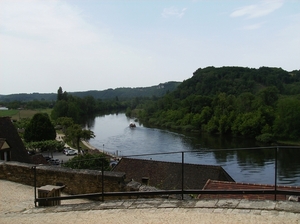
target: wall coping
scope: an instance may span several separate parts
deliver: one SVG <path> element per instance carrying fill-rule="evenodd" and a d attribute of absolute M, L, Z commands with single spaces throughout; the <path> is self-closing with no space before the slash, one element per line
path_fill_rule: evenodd
<path fill-rule="evenodd" d="M 25 167 L 29 169 L 30 169 L 34 166 L 36 166 L 37 171 L 40 170 L 50 171 L 57 172 L 64 172 L 89 175 L 101 175 L 101 171 L 97 170 L 77 169 L 75 169 L 64 167 L 51 166 L 40 164 L 41 165 L 24 163 L 13 161 L 0 161 L 0 166 L 6 166 L 4 165 L 15 166 Z M 123 172 L 104 171 L 104 176 L 108 177 L 117 178 L 124 178 L 125 180 L 125 175 L 127 175 Z"/>

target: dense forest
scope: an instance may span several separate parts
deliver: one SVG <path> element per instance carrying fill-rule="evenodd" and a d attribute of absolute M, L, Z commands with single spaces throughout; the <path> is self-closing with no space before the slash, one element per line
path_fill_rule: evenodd
<path fill-rule="evenodd" d="M 298 139 L 300 135 L 300 71 L 287 72 L 280 68 L 274 68 L 262 67 L 258 69 L 245 68 L 241 67 L 224 67 L 218 68 L 212 67 L 208 67 L 203 69 L 197 69 L 191 78 L 182 82 L 175 91 L 168 93 L 164 97 L 153 100 L 146 101 L 131 110 L 142 121 L 159 127 L 188 131 L 203 131 L 211 133 L 227 134 L 252 138 L 265 142 L 271 142 L 278 139 Z"/>

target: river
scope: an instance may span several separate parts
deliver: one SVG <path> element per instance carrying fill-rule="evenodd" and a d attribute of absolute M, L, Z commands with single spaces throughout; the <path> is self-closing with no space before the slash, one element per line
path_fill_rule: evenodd
<path fill-rule="evenodd" d="M 275 178 L 275 150 L 271 149 L 239 150 L 223 150 L 226 149 L 231 149 L 255 147 L 262 147 L 259 143 L 253 140 L 248 139 L 217 136 L 206 134 L 177 133 L 166 130 L 146 127 L 142 124 L 136 122 L 136 128 L 130 128 L 129 125 L 133 120 L 126 117 L 124 113 L 99 116 L 95 117 L 87 122 L 86 127 L 90 129 L 95 133 L 96 137 L 88 142 L 98 149 L 120 156 L 131 156 L 142 159 L 150 159 L 162 161 L 182 162 L 182 152 L 184 152 L 184 162 L 187 163 L 213 165 L 219 165 L 223 167 L 236 182 L 270 184 L 274 184 Z M 300 149 L 278 149 L 278 162 L 277 183 L 280 185 L 300 186 Z M 143 154 L 154 154 L 156 153 L 167 153 L 158 155 L 137 156 Z M 177 152 L 179 153 L 169 154 L 171 152 Z"/>

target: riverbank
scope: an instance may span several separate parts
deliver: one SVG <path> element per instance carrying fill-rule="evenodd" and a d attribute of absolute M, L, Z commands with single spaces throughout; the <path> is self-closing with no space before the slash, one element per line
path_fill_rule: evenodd
<path fill-rule="evenodd" d="M 100 152 L 110 157 L 111 159 L 118 160 L 121 158 L 115 155 L 110 153 L 103 150 L 98 149 L 93 146 L 88 142 L 84 140 L 81 140 L 82 144 L 83 144 L 89 149 L 87 150 L 91 150 L 95 152 L 96 150 L 96 152 Z"/>
<path fill-rule="evenodd" d="M 89 150 L 93 152 L 99 152 L 103 153 L 108 156 L 113 158 L 117 158 L 116 155 L 114 155 L 108 152 L 103 151 L 105 150 L 100 150 L 93 146 L 88 142 L 84 140 L 81 140 L 82 145 L 83 145 L 86 147 L 82 149 L 84 149 Z M 56 135 L 56 140 L 59 141 L 63 141 L 63 140 L 65 136 L 64 134 L 58 133 Z M 71 147 L 69 144 L 65 143 L 65 147 L 73 148 L 75 147 Z"/>

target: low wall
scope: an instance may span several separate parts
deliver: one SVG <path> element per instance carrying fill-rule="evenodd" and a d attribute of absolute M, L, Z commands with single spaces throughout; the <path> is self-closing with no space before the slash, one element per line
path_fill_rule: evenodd
<path fill-rule="evenodd" d="M 77 194 L 98 193 L 102 192 L 102 178 L 101 171 L 91 170 L 82 170 L 58 167 L 50 166 L 44 166 L 36 166 L 36 170 L 37 188 L 46 185 L 54 185 L 61 184 L 66 186 L 63 191 L 68 194 Z M 34 170 L 31 168 L 36 165 L 16 162 L 2 162 L 0 165 L 0 179 L 3 179 L 28 185 L 34 186 Z M 104 192 L 117 192 L 126 191 L 125 181 L 125 173 L 121 172 L 116 172 L 104 171 Z"/>

